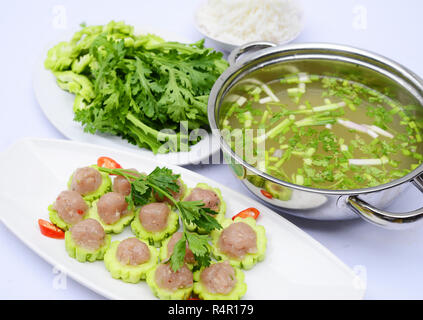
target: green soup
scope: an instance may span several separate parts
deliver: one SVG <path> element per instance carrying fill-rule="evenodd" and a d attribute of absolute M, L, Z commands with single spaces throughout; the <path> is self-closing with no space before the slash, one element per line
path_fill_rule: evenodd
<path fill-rule="evenodd" d="M 265 83 L 255 79 L 248 79 L 231 89 L 225 97 L 223 113 L 220 118 L 220 128 L 232 134 L 226 136 L 226 140 L 239 156 L 262 171 L 282 180 L 304 186 L 323 189 L 340 190 L 358 189 L 380 185 L 402 177 L 419 166 L 423 159 L 422 152 L 422 119 L 417 120 L 416 114 L 421 106 L 402 105 L 384 93 L 376 91 L 357 82 L 335 77 L 299 73 L 288 75 L 283 78 Z"/>

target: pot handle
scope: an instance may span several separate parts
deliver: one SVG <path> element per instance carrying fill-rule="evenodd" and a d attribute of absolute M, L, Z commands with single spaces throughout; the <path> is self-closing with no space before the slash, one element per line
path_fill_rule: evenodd
<path fill-rule="evenodd" d="M 392 229 L 404 229 L 410 225 L 410 223 L 417 222 L 423 218 L 423 208 L 418 209 L 413 211 L 402 213 L 393 213 L 382 210 L 375 207 L 360 199 L 356 196 L 349 196 L 346 200 L 348 206 L 356 213 L 361 217 L 366 220 L 379 226 L 380 226 Z M 416 180 L 410 181 L 423 193 L 423 180 L 422 175 L 414 179 Z"/>
<path fill-rule="evenodd" d="M 228 61 L 230 65 L 235 65 L 238 61 L 239 58 L 245 53 L 249 51 L 256 51 L 271 47 L 273 47 L 277 46 L 276 44 L 271 42 L 265 41 L 253 41 L 255 42 L 250 42 L 240 46 L 236 48 L 232 51 L 228 57 Z"/>

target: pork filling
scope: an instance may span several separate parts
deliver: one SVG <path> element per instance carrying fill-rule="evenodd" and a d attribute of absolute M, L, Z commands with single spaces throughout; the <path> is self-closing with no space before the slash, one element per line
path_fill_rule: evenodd
<path fill-rule="evenodd" d="M 205 207 L 209 208 L 214 211 L 218 212 L 220 208 L 220 200 L 218 196 L 214 191 L 200 188 L 193 188 L 188 197 L 184 200 L 187 201 L 201 201 L 204 203 Z"/>
<path fill-rule="evenodd" d="M 97 208 L 98 214 L 103 222 L 106 224 L 112 224 L 118 221 L 123 215 L 127 213 L 128 204 L 125 199 L 125 196 L 119 193 L 115 192 L 110 192 L 105 194 L 101 197 L 97 203 Z"/>
<path fill-rule="evenodd" d="M 231 292 L 235 286 L 236 282 L 235 270 L 227 261 L 219 263 L 213 264 L 203 270 L 200 276 L 201 281 L 208 291 L 214 294 L 227 294 Z"/>
<path fill-rule="evenodd" d="M 218 240 L 218 245 L 221 251 L 229 256 L 234 258 L 241 259 L 248 253 L 253 253 L 257 252 L 257 237 L 256 233 L 251 226 L 245 223 L 241 222 L 237 222 L 232 224 L 223 230 Z"/>
<path fill-rule="evenodd" d="M 172 291 L 189 287 L 193 285 L 193 275 L 191 271 L 186 265 L 182 266 L 181 268 L 176 271 L 173 271 L 170 266 L 170 264 L 162 264 L 157 267 L 155 274 L 155 280 L 157 284 L 160 288 Z"/>
<path fill-rule="evenodd" d="M 165 203 L 160 202 L 156 202 L 145 205 L 141 207 L 139 215 L 139 219 L 142 225 L 147 231 L 152 232 L 157 232 L 162 230 L 166 228 L 168 218 L 170 211 L 169 206 Z"/>
<path fill-rule="evenodd" d="M 66 190 L 60 193 L 53 205 L 53 209 L 57 211 L 59 217 L 64 221 L 69 224 L 74 224 L 82 220 L 84 216 L 88 209 L 88 206 L 79 193 L 74 191 Z"/>
<path fill-rule="evenodd" d="M 91 167 L 84 167 L 82 168 L 78 168 L 74 173 L 71 184 L 70 189 L 79 193 L 82 195 L 85 195 L 95 191 L 99 188 L 102 182 L 102 177 L 99 171 Z"/>
<path fill-rule="evenodd" d="M 134 237 L 123 240 L 119 244 L 116 252 L 116 256 L 119 262 L 125 265 L 137 266 L 146 262 L 150 260 L 150 251 L 147 245 L 143 242 Z"/>
<path fill-rule="evenodd" d="M 103 228 L 97 220 L 89 218 L 81 221 L 77 223 L 70 228 L 71 236 L 72 240 L 79 246 L 87 250 L 91 251 L 95 251 L 99 249 L 104 243 L 105 239 L 105 233 Z"/>

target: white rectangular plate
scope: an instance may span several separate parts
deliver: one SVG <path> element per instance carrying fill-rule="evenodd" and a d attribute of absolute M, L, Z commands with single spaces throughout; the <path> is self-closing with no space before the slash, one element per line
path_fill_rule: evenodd
<path fill-rule="evenodd" d="M 0 167 L 4 169 L 0 185 L 0 217 L 4 224 L 20 239 L 43 258 L 82 284 L 106 297 L 114 299 L 155 299 L 146 283 L 129 284 L 113 279 L 105 268 L 102 260 L 92 263 L 80 263 L 68 256 L 65 250 L 63 241 L 48 238 L 40 234 L 37 222 L 39 218 L 48 219 L 47 207 L 66 186 L 68 178 L 76 168 L 96 163 L 98 156 L 109 156 L 115 159 L 124 167 L 146 172 L 150 172 L 157 166 L 165 166 L 178 173 L 190 188 L 200 182 L 204 182 L 220 189 L 227 204 L 226 216 L 230 217 L 248 207 L 256 207 L 261 213 L 257 222 L 265 227 L 268 244 L 265 261 L 257 264 L 252 270 L 245 271 L 248 288 L 244 299 L 362 299 L 365 291 L 363 283 L 352 271 L 324 247 L 298 228 L 268 208 L 253 200 L 211 180 L 183 168 L 163 163 L 135 154 L 82 143 L 60 140 L 26 139 L 18 142 L 0 156 Z M 133 235 L 129 227 L 121 234 L 113 236 L 116 241 Z"/>

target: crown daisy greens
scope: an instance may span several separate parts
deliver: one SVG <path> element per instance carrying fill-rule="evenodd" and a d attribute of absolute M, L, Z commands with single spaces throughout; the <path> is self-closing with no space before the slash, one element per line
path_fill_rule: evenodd
<path fill-rule="evenodd" d="M 189 129 L 205 128 L 209 129 L 207 117 L 207 102 L 210 91 L 215 81 L 228 66 L 221 53 L 209 48 L 204 48 L 204 40 L 189 44 L 174 42 L 167 42 L 153 34 L 136 34 L 133 27 L 122 22 L 111 21 L 106 25 L 89 26 L 81 25 L 82 29 L 76 32 L 69 41 L 60 42 L 49 50 L 44 64 L 55 76 L 59 87 L 74 94 L 74 120 L 81 123 L 85 131 L 90 133 L 103 132 L 119 136 L 140 147 L 149 149 L 156 153 L 164 153 L 172 151 L 180 151 L 180 145 L 169 145 L 159 139 L 171 140 L 175 136 L 159 132 L 162 128 L 177 129 L 181 121 L 189 121 Z M 194 145 L 198 140 L 188 142 Z"/>
<path fill-rule="evenodd" d="M 186 250 L 186 242 L 193 253 L 199 267 L 209 265 L 211 260 L 208 242 L 209 238 L 207 234 L 201 235 L 188 231 L 185 225 L 195 225 L 209 233 L 214 230 L 218 230 L 222 228 L 214 216 L 218 213 L 206 207 L 202 201 L 181 201 L 177 200 L 171 195 L 171 191 L 175 192 L 179 192 L 179 185 L 177 184 L 178 174 L 173 174 L 172 169 L 156 167 L 149 175 L 143 175 L 139 176 L 139 173 L 131 170 L 119 169 L 100 168 L 99 170 L 106 173 L 118 175 L 125 177 L 131 183 L 131 193 L 126 198 L 130 209 L 136 206 L 143 206 L 151 201 L 153 191 L 161 197 L 165 196 L 173 203 L 177 210 L 182 221 L 183 231 L 183 236 L 176 244 L 169 260 L 172 269 L 175 271 L 183 267 Z"/>

